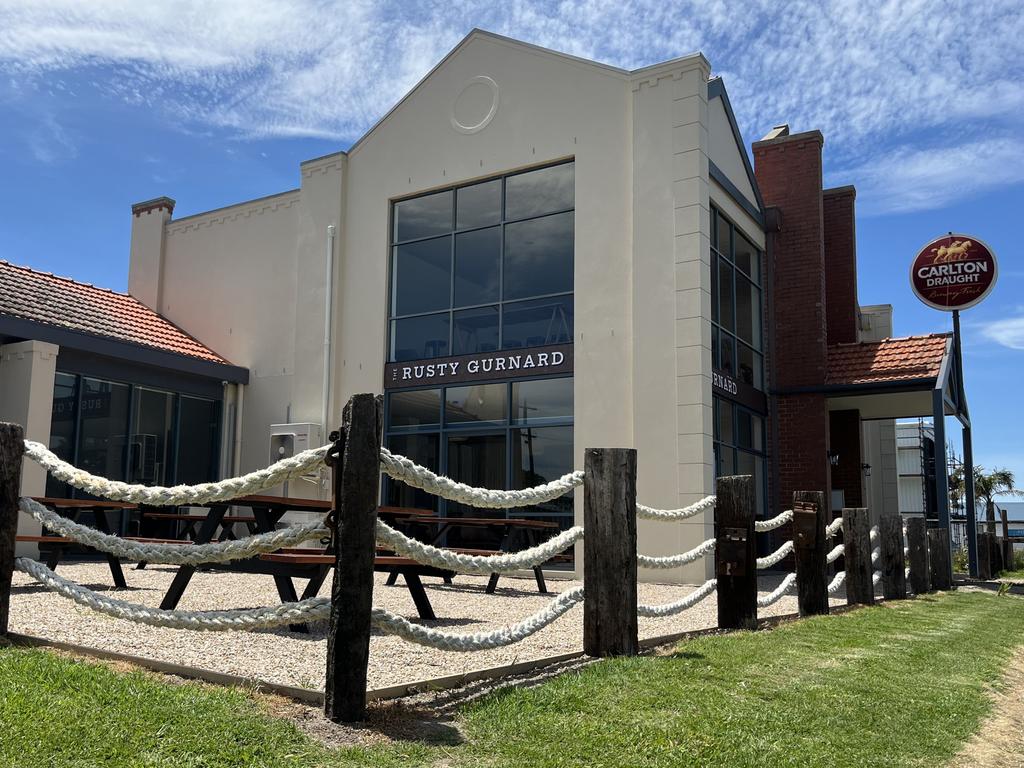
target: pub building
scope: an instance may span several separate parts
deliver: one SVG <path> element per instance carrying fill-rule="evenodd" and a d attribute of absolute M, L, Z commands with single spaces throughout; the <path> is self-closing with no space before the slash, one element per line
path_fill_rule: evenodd
<path fill-rule="evenodd" d="M 747 153 L 723 82 L 700 53 L 629 71 L 476 30 L 471 33 L 350 149 L 301 163 L 299 188 L 178 219 L 166 196 L 133 206 L 129 294 L 249 376 L 224 387 L 223 466 L 248 471 L 267 465 L 283 429 L 323 443 L 351 393 L 385 392 L 385 445 L 442 474 L 472 485 L 506 489 L 531 487 L 582 467 L 585 447 L 634 447 L 638 453 L 638 500 L 650 506 L 676 509 L 714 492 L 715 475 L 748 474 L 755 478 L 757 515 L 767 518 L 790 506 L 794 489 L 822 489 L 838 505 L 896 509 L 894 417 L 932 414 L 933 389 L 947 390 L 949 342 L 945 335 L 892 340 L 889 315 L 857 306 L 853 187 L 822 189 L 822 135 L 777 127 Z M 463 516 L 504 515 L 545 519 L 567 527 L 582 521 L 582 493 L 510 511 L 474 510 L 386 481 L 381 502 Z M 684 552 L 713 534 L 710 514 L 678 524 L 638 521 L 640 551 L 653 556 Z M 641 578 L 703 582 L 711 565 L 701 562 L 670 571 L 641 572 Z M 448 544 L 494 546 L 469 528 L 450 531 Z M 316 484 L 295 482 L 289 495 L 322 495 Z M 578 553 L 567 570 L 578 573 L 583 559 Z M 863 468 L 877 454 L 873 473 Z"/>

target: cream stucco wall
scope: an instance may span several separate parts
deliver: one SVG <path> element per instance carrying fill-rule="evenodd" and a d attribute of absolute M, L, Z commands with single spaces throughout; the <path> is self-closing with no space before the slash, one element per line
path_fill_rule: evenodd
<path fill-rule="evenodd" d="M 677 508 L 713 492 L 710 329 L 710 198 L 709 179 L 708 62 L 698 54 L 630 73 L 483 33 L 473 33 L 351 150 L 301 165 L 301 189 L 166 223 L 162 269 L 137 274 L 162 274 L 160 291 L 144 286 L 139 291 L 158 300 L 160 312 L 234 363 L 250 367 L 251 381 L 243 394 L 242 471 L 267 464 L 267 429 L 274 421 L 320 421 L 326 226 L 337 225 L 334 280 L 332 424 L 351 393 L 382 390 L 385 356 L 390 205 L 396 198 L 570 158 L 575 161 L 575 324 L 574 333 L 575 465 L 581 468 L 586 447 L 635 447 L 638 452 L 638 499 L 652 506 Z M 653 555 L 679 553 L 711 535 L 711 516 L 681 524 L 639 522 L 640 550 Z M 492 100 L 478 87 L 468 101 L 459 95 L 474 83 L 492 83 L 497 105 L 483 128 L 468 131 L 452 121 L 478 109 L 484 117 Z M 699 564 L 671 572 L 642 572 L 640 576 L 701 582 L 707 567 Z M 576 494 L 576 519 L 582 520 L 582 494 Z M 763 246 L 763 237 L 755 228 L 748 234 Z"/>

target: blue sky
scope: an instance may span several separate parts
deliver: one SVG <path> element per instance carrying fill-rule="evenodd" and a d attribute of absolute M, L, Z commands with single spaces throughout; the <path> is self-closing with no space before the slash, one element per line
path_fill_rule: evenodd
<path fill-rule="evenodd" d="M 1019 2 L 772 2 L 580 0 L 557 2 L 315 2 L 308 0 L 155 3 L 0 0 L 0 258 L 121 290 L 126 288 L 131 203 L 161 195 L 174 197 L 178 217 L 298 186 L 298 161 L 347 148 L 474 26 L 631 69 L 700 49 L 724 79 L 748 145 L 779 122 L 824 132 L 826 185 L 857 185 L 860 303 L 892 303 L 898 336 L 947 330 L 950 317 L 919 304 L 908 288 L 909 262 L 922 244 L 951 229 L 983 238 L 1000 258 L 1000 282 L 985 303 L 964 313 L 966 377 L 974 424 L 976 461 L 987 466 L 1007 466 L 1024 482 L 1020 402 L 1014 397 L 1024 382 L 1024 269 L 1018 236 L 1024 192 L 1024 23 Z"/>

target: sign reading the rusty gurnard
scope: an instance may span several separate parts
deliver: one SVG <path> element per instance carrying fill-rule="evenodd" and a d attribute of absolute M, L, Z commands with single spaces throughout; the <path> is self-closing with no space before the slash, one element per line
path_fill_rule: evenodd
<path fill-rule="evenodd" d="M 451 357 L 387 363 L 385 370 L 385 388 L 410 387 L 433 384 L 461 383 L 474 381 L 568 374 L 573 373 L 573 344 L 480 353 Z"/>
<path fill-rule="evenodd" d="M 998 273 L 996 258 L 990 248 L 976 237 L 951 233 L 927 243 L 914 259 L 911 269 L 911 284 L 915 293 L 922 302 L 933 308 L 944 311 L 962 310 L 975 305 L 985 298 L 995 285 Z"/>

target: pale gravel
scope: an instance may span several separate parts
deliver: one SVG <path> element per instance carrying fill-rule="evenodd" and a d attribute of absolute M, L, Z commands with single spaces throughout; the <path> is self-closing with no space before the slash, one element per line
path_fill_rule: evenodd
<path fill-rule="evenodd" d="M 150 627 L 101 615 L 45 590 L 26 575 L 16 571 L 12 593 L 10 628 L 14 631 L 49 639 L 286 685 L 323 690 L 326 651 L 325 624 L 315 625 L 308 636 L 284 628 L 254 632 L 206 632 Z M 374 632 L 370 648 L 369 688 L 380 688 L 581 650 L 583 609 L 581 605 L 536 634 L 510 647 L 467 653 L 437 651 Z M 557 593 L 581 584 L 577 581 L 548 579 L 549 595 L 540 595 L 532 578 L 503 577 L 495 594 L 485 594 L 486 577 L 458 576 L 451 586 L 434 577 L 423 580 L 438 620 L 424 623 L 456 632 L 477 632 L 516 622 L 547 604 Z M 208 610 L 254 607 L 280 602 L 271 576 L 222 572 L 196 572 L 178 607 L 184 610 Z M 150 566 L 141 572 L 125 563 L 128 590 L 114 590 L 106 563 L 62 563 L 57 572 L 78 583 L 125 600 L 157 607 L 177 569 L 166 566 Z M 716 601 L 714 595 L 676 617 L 638 619 L 642 639 L 716 626 Z M 417 621 L 416 610 L 402 581 L 391 587 L 384 585 L 385 574 L 377 574 L 373 603 Z M 640 583 L 639 602 L 657 604 L 675 601 L 696 588 L 691 585 Z M 775 604 L 758 612 L 763 617 L 796 613 L 796 596 L 788 595 Z M 768 594 L 783 574 L 767 574 L 760 579 L 761 594 Z M 330 595 L 330 578 L 319 592 L 324 597 Z M 832 599 L 832 605 L 843 605 L 846 600 Z M 305 581 L 294 580 L 299 593 Z"/>

